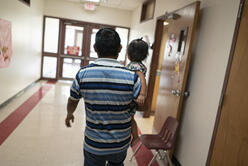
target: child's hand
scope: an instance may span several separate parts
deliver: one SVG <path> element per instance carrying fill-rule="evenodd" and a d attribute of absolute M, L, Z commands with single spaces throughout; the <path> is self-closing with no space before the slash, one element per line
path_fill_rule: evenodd
<path fill-rule="evenodd" d="M 139 95 L 136 101 L 138 105 L 143 105 L 145 101 L 145 97 L 146 99 L 145 95 Z"/>

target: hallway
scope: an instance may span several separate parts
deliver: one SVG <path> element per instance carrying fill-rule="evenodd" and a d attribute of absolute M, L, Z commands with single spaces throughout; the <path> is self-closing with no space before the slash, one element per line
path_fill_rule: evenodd
<path fill-rule="evenodd" d="M 119 34 L 122 47 L 117 60 L 125 66 L 129 64 L 127 53 L 128 46 L 134 39 L 141 39 L 148 43 L 148 57 L 141 62 L 148 68 L 145 77 L 148 94 L 142 107 L 140 109 L 145 112 L 136 112 L 135 118 L 142 134 L 148 134 L 157 133 L 168 116 L 174 116 L 179 122 L 172 158 L 174 166 L 247 166 L 248 133 L 247 94 L 247 61 L 246 57 L 248 38 L 247 25 L 248 11 L 248 0 L 193 0 L 26 0 L 0 0 L 0 166 L 58 166 L 62 165 L 75 166 L 83 165 L 83 148 L 85 121 L 85 116 L 83 100 L 79 104 L 75 113 L 75 121 L 71 129 L 65 127 L 66 106 L 72 81 L 80 68 L 93 63 L 99 57 L 94 49 L 95 37 L 99 29 L 108 27 L 114 29 Z M 154 153 L 142 146 L 140 151 L 132 161 L 128 161 L 134 150 L 129 148 L 125 166 L 147 166 Z M 158 158 L 152 166 L 165 166 L 166 162 Z M 231 88 L 228 80 L 233 80 Z M 233 63 L 238 67 L 232 67 Z"/>

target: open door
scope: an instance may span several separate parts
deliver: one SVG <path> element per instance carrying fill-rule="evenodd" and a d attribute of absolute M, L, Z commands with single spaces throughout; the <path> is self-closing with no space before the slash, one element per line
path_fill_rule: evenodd
<path fill-rule="evenodd" d="M 153 98 L 154 87 L 154 83 L 157 78 L 153 76 L 159 76 L 159 87 L 158 91 L 155 115 L 154 125 L 154 129 L 159 132 L 164 122 L 168 116 L 172 116 L 179 119 L 183 100 L 188 94 L 185 90 L 188 74 L 193 42 L 195 29 L 196 29 L 197 20 L 200 6 L 200 2 L 196 2 L 170 13 L 166 14 L 157 21 L 157 27 L 155 37 L 155 42 L 154 53 L 152 61 L 152 65 L 151 69 L 149 82 L 148 87 L 148 95 L 147 102 L 149 106 L 152 106 L 152 99 L 149 100 L 149 97 Z"/>

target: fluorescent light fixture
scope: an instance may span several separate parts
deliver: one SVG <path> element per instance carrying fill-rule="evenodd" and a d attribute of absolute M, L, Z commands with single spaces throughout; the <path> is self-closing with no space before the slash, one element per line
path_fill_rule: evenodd
<path fill-rule="evenodd" d="M 169 24 L 168 22 L 164 21 L 163 25 L 165 26 Z"/>
<path fill-rule="evenodd" d="M 89 2 L 98 3 L 101 1 L 99 0 L 84 0 L 85 2 Z"/>

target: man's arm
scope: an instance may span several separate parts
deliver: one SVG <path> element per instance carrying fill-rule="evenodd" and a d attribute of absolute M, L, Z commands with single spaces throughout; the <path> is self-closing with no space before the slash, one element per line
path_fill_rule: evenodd
<path fill-rule="evenodd" d="M 79 102 L 79 100 L 72 100 L 69 96 L 67 106 L 67 116 L 65 120 L 65 124 L 67 127 L 71 127 L 71 125 L 70 121 L 72 121 L 72 123 L 74 122 L 74 118 L 73 114 L 76 109 Z"/>

